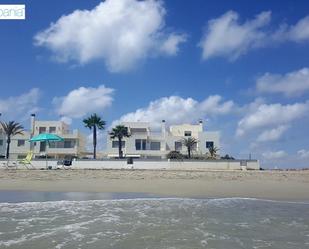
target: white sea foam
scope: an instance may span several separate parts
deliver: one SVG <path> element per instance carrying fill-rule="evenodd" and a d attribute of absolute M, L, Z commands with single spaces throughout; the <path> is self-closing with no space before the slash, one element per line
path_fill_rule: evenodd
<path fill-rule="evenodd" d="M 99 248 L 108 245 L 113 248 L 123 248 L 125 240 L 130 242 L 131 247 L 156 248 L 224 248 L 235 249 L 240 247 L 247 248 L 266 248 L 274 242 L 270 240 L 269 234 L 280 231 L 286 242 L 294 236 L 303 240 L 303 244 L 298 244 L 298 249 L 308 242 L 309 224 L 309 212 L 307 204 L 264 200 L 248 198 L 226 198 L 204 199 L 172 198 L 140 198 L 136 199 L 104 200 L 70 201 L 30 202 L 18 203 L 0 203 L 0 217 L 10 217 L 10 219 L 0 219 L 0 227 L 4 229 L 0 235 L 0 247 L 12 247 L 17 246 L 21 248 L 25 246 L 32 249 L 38 249 L 34 245 L 42 241 L 51 248 L 86 248 L 91 246 Z M 158 240 L 163 241 L 159 246 L 153 246 Z M 283 244 L 275 248 L 286 249 Z"/>

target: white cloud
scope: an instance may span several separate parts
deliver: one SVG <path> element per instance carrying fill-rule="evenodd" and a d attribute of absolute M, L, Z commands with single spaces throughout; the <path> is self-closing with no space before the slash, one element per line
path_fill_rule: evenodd
<path fill-rule="evenodd" d="M 18 96 L 13 96 L 6 99 L 0 99 L 0 113 L 2 113 L 2 115 L 1 119 L 8 120 L 24 121 L 24 120 L 29 118 L 29 115 L 33 113 L 37 113 L 40 109 L 38 105 L 39 100 L 41 96 L 41 92 L 38 88 L 34 88 L 29 91 L 29 92 L 22 94 Z"/>
<path fill-rule="evenodd" d="M 171 34 L 163 43 L 160 49 L 162 52 L 168 55 L 175 55 L 178 53 L 179 49 L 179 44 L 185 42 L 187 39 L 187 35 L 183 34 Z"/>
<path fill-rule="evenodd" d="M 243 54 L 244 54 L 250 49 L 261 46 L 263 44 L 265 37 L 265 33 L 261 29 L 269 23 L 271 18 L 271 11 L 262 12 L 253 19 L 247 21 L 242 24 L 238 22 L 239 14 L 233 11 L 229 11 L 220 17 L 209 21 L 207 30 L 204 35 L 199 44 L 203 51 L 202 58 L 207 59 L 218 56 L 228 57 L 233 61 Z"/>
<path fill-rule="evenodd" d="M 150 56 L 161 54 L 172 55 L 177 54 L 179 45 L 186 40 L 184 34 L 166 33 L 165 20 L 166 11 L 162 1 L 150 0 L 141 1 L 135 0 L 107 0 L 97 5 L 93 10 L 76 10 L 69 15 L 65 15 L 60 18 L 48 28 L 38 33 L 34 38 L 36 45 L 46 47 L 52 51 L 55 55 L 56 60 L 63 62 L 74 61 L 83 64 L 98 59 L 103 59 L 109 70 L 115 72 L 125 71 L 134 67 L 140 61 Z"/>
<path fill-rule="evenodd" d="M 294 25 L 289 26 L 287 25 L 281 25 L 281 26 L 274 34 L 272 38 L 275 41 L 281 42 L 285 41 L 304 42 L 309 41 L 309 16 L 307 16 L 302 19 L 301 19 Z"/>
<path fill-rule="evenodd" d="M 288 97 L 293 96 L 299 96 L 303 94 L 307 91 L 309 91 L 309 68 L 304 68 L 297 71 L 290 72 L 284 75 L 278 74 L 273 74 L 267 73 L 257 79 L 256 86 L 258 92 L 265 93 L 281 93 Z"/>
<path fill-rule="evenodd" d="M 276 30 L 270 30 L 271 12 L 267 11 L 262 12 L 252 19 L 245 21 L 242 24 L 239 20 L 239 14 L 233 11 L 229 11 L 219 17 L 208 21 L 207 29 L 204 33 L 199 45 L 202 49 L 202 58 L 205 60 L 214 57 L 226 57 L 231 60 L 235 60 L 242 55 L 246 54 L 250 50 L 261 47 L 272 46 L 275 44 L 285 42 L 305 42 L 309 41 L 309 15 L 300 20 L 294 25 L 280 25 Z"/>
<path fill-rule="evenodd" d="M 61 121 L 69 125 L 73 124 L 72 123 L 72 118 L 64 116 L 63 115 L 60 119 L 60 121 Z"/>
<path fill-rule="evenodd" d="M 298 103 L 285 105 L 279 104 L 262 104 L 258 106 L 256 110 L 245 115 L 238 123 L 238 127 L 236 133 L 236 135 L 240 136 L 244 135 L 248 131 L 260 128 L 275 126 L 282 125 L 286 125 L 292 122 L 297 119 L 301 118 L 308 115 L 309 105 L 309 101 L 304 103 Z"/>
<path fill-rule="evenodd" d="M 297 153 L 301 158 L 306 159 L 304 158 L 309 158 L 309 150 L 302 149 L 298 151 L 297 152 Z"/>
<path fill-rule="evenodd" d="M 115 89 L 108 88 L 103 85 L 101 85 L 96 88 L 90 87 L 81 87 L 77 89 L 72 90 L 65 96 L 59 97 L 55 97 L 53 100 L 54 105 L 56 106 L 56 110 L 57 114 L 63 116 L 67 119 L 68 118 L 78 118 L 82 117 L 87 114 L 95 112 L 101 112 L 112 104 L 113 99 L 112 95 Z"/>
<path fill-rule="evenodd" d="M 220 115 L 227 114 L 233 111 L 234 102 L 230 101 L 223 102 L 222 97 L 218 95 L 210 96 L 201 102 L 199 102 L 191 98 L 182 98 L 178 96 L 173 96 L 161 98 L 151 102 L 147 107 L 142 108 L 138 109 L 134 112 L 123 115 L 120 119 L 113 122 L 112 126 L 119 122 L 132 121 L 140 121 L 151 122 L 155 127 L 159 127 L 162 120 L 166 120 L 168 124 L 190 123 L 194 122 L 201 118 L 205 118 L 206 115 Z"/>
<path fill-rule="evenodd" d="M 285 151 L 281 150 L 277 151 L 271 151 L 263 153 L 262 154 L 263 157 L 270 160 L 277 159 L 281 159 L 287 156 L 287 153 Z"/>
<path fill-rule="evenodd" d="M 277 127 L 272 129 L 263 131 L 258 137 L 257 140 L 259 142 L 264 142 L 275 141 L 279 139 L 289 127 L 288 125 L 281 125 Z"/>

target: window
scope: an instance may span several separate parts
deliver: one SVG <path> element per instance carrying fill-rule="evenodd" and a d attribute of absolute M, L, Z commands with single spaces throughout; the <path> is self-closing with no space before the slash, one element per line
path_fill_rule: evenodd
<path fill-rule="evenodd" d="M 214 146 L 214 142 L 212 141 L 206 141 L 206 147 L 207 149 L 215 147 Z"/>
<path fill-rule="evenodd" d="M 119 146 L 119 141 L 112 141 L 112 148 L 118 148 Z M 125 141 L 121 141 L 122 147 L 123 149 L 125 146 Z"/>
<path fill-rule="evenodd" d="M 49 144 L 49 148 L 56 148 L 56 142 L 54 141 L 50 141 Z"/>
<path fill-rule="evenodd" d="M 39 134 L 44 133 L 46 133 L 46 127 L 39 127 Z"/>
<path fill-rule="evenodd" d="M 3 146 L 3 140 L 0 140 L 0 146 Z"/>
<path fill-rule="evenodd" d="M 146 150 L 146 140 L 144 139 L 136 139 L 135 142 L 135 146 L 136 150 Z"/>
<path fill-rule="evenodd" d="M 73 140 L 65 140 L 64 143 L 64 148 L 74 148 L 75 144 L 75 141 Z"/>
<path fill-rule="evenodd" d="M 180 142 L 175 142 L 175 151 L 181 151 L 182 149 L 182 143 Z"/>
<path fill-rule="evenodd" d="M 192 132 L 190 131 L 185 131 L 184 134 L 184 136 L 191 136 Z"/>
<path fill-rule="evenodd" d="M 49 133 L 56 133 L 56 127 L 49 127 Z"/>
<path fill-rule="evenodd" d="M 193 144 L 192 148 L 191 149 L 195 151 L 197 150 L 197 144 Z"/>
<path fill-rule="evenodd" d="M 45 152 L 46 150 L 46 142 L 45 141 L 41 141 L 40 144 L 40 152 Z"/>
<path fill-rule="evenodd" d="M 150 150 L 160 150 L 161 144 L 160 142 L 151 142 L 150 145 Z"/>
<path fill-rule="evenodd" d="M 23 140 L 19 139 L 17 142 L 17 146 L 20 147 L 25 145 L 25 140 Z"/>

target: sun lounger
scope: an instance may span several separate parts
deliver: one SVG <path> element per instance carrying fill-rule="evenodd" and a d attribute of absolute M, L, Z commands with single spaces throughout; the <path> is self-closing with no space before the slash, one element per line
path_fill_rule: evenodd
<path fill-rule="evenodd" d="M 28 170 L 29 169 L 28 166 L 29 165 L 33 167 L 34 169 L 34 167 L 31 162 L 33 157 L 33 153 L 31 150 L 24 159 L 18 161 L 17 160 L 18 164 L 25 166 Z"/>

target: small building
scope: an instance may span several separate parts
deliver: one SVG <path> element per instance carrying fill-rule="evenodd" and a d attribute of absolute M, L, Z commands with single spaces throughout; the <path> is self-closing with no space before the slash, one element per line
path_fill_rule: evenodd
<path fill-rule="evenodd" d="M 187 148 L 183 146 L 181 141 L 183 138 L 192 137 L 197 139 L 197 146 L 192 150 L 193 155 L 199 155 L 206 154 L 209 150 L 210 147 L 215 147 L 220 148 L 220 134 L 216 131 L 203 131 L 203 122 L 201 121 L 197 124 L 192 124 L 172 125 L 167 129 L 165 120 L 162 120 L 161 131 L 156 132 L 152 131 L 150 123 L 146 122 L 123 122 L 122 125 L 127 126 L 130 137 L 122 139 L 122 148 L 124 156 L 129 157 L 154 158 L 165 158 L 170 151 L 178 151 L 183 154 L 187 154 Z M 118 157 L 118 143 L 117 139 L 112 140 L 108 136 L 107 141 L 107 146 L 106 153 L 108 157 Z"/>
<path fill-rule="evenodd" d="M 71 131 L 70 128 L 67 124 L 62 121 L 44 121 L 36 120 L 33 113 L 30 120 L 30 129 L 23 132 L 23 134 L 14 136 L 11 138 L 10 151 L 10 159 L 24 158 L 30 150 L 34 152 L 35 157 L 43 156 L 47 153 L 49 157 L 55 158 L 76 157 L 81 157 L 85 152 L 85 145 L 86 141 L 85 136 L 76 129 Z M 44 142 L 40 142 L 30 143 L 29 139 L 41 133 L 53 133 L 58 135 L 64 139 L 64 141 L 58 142 L 49 142 L 49 146 Z M 0 130 L 0 155 L 4 156 L 6 153 L 6 137 L 1 128 Z"/>

